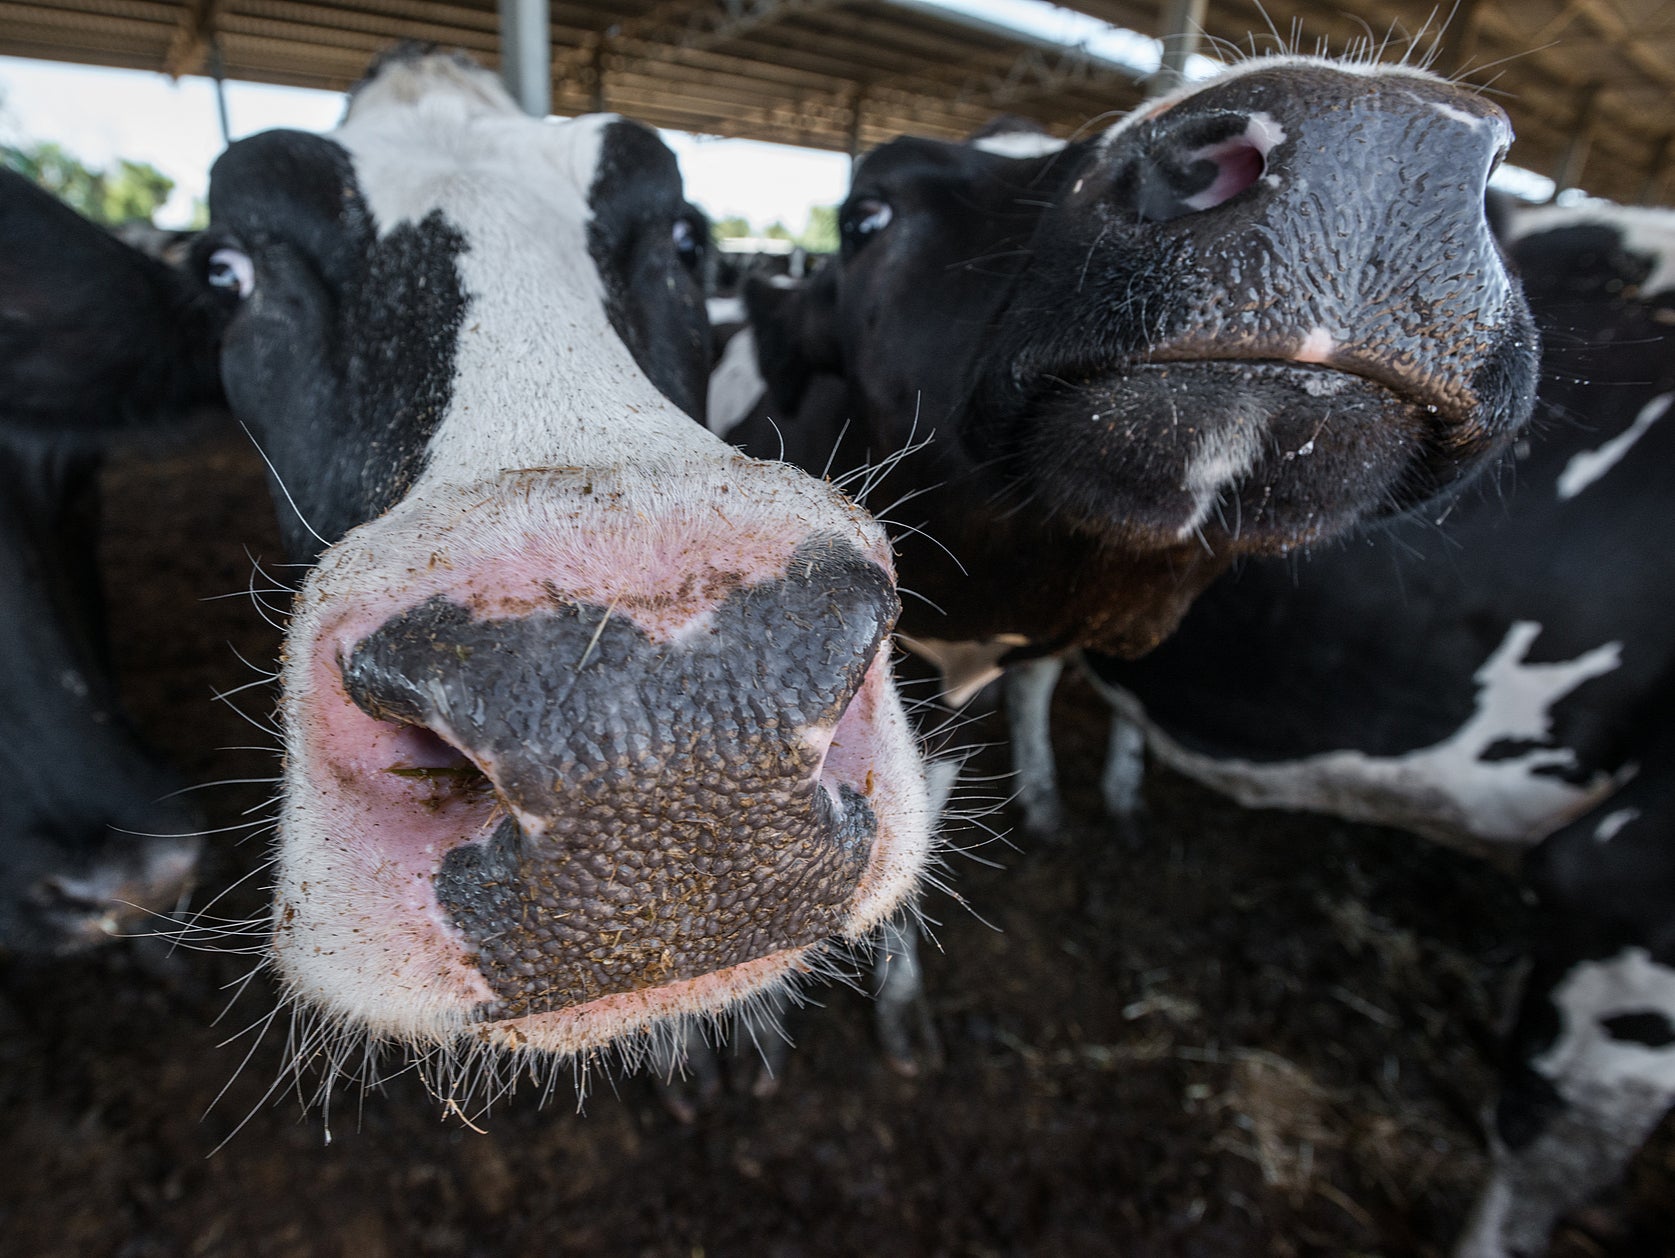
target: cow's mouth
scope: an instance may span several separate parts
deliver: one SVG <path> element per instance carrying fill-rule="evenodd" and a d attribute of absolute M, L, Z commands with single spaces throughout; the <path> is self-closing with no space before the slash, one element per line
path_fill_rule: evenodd
<path fill-rule="evenodd" d="M 1187 371 L 1200 366 L 1228 380 L 1226 372 L 1260 371 L 1267 375 L 1294 378 L 1305 397 L 1324 398 L 1353 385 L 1373 386 L 1389 395 L 1391 405 L 1416 408 L 1440 428 L 1472 422 L 1477 405 L 1459 389 L 1447 387 L 1399 360 L 1338 351 L 1324 333 L 1313 339 L 1306 337 L 1295 354 L 1263 352 L 1259 350 L 1205 353 L 1188 346 L 1160 349 L 1127 370 Z"/>
<path fill-rule="evenodd" d="M 434 892 L 427 898 L 440 928 L 467 948 L 496 995 L 477 1004 L 463 1037 L 497 1048 L 572 1054 L 648 1030 L 665 1020 L 709 1014 L 779 987 L 816 967 L 815 959 L 834 942 L 859 940 L 896 908 L 910 882 L 901 872 L 922 862 L 912 837 L 878 818 L 899 811 L 898 801 L 874 800 L 887 788 L 874 766 L 890 712 L 888 645 L 879 650 L 862 683 L 830 728 L 806 731 L 804 741 L 817 759 L 810 787 L 825 797 L 818 810 L 833 819 L 829 842 L 865 841 L 840 900 L 788 933 L 771 920 L 772 909 L 720 953 L 699 948 L 710 963 L 682 967 L 670 956 L 682 946 L 675 933 L 687 926 L 700 936 L 710 925 L 701 909 L 690 922 L 647 913 L 646 936 L 634 941 L 622 939 L 620 913 L 582 942 L 571 970 L 586 970 L 597 952 L 632 956 L 630 965 L 613 964 L 614 991 L 571 979 L 561 965 L 534 986 L 510 982 L 489 963 L 495 940 L 481 930 L 480 886 L 498 879 L 546 876 L 539 863 L 500 860 L 506 851 L 547 842 L 562 821 L 526 817 L 496 784 L 497 766 L 463 749 L 444 731 L 406 722 L 381 720 L 377 738 L 389 762 L 382 767 L 383 816 L 367 815 L 369 828 L 402 827 L 409 836 L 428 830 L 418 845 Z M 746 872 L 744 884 L 720 895 L 749 894 L 758 887 L 771 906 L 773 871 Z M 696 838 L 692 833 L 665 833 L 656 839 L 661 846 L 691 850 Z M 671 883 L 646 890 L 647 899 L 668 899 Z M 525 920 L 502 928 L 541 931 L 541 923 Z M 523 913 L 539 909 L 539 896 L 520 901 Z M 454 870 L 473 880 L 463 891 Z"/>
<path fill-rule="evenodd" d="M 1190 544 L 1220 554 L 1281 552 L 1342 531 L 1364 518 L 1421 500 L 1444 478 L 1452 433 L 1439 407 L 1341 366 L 1261 358 L 1188 356 L 1151 359 L 1085 379 L 1060 379 L 1038 398 L 1032 423 L 1022 429 L 1021 484 L 1050 488 L 1061 517 L 1076 531 L 1122 549 L 1160 552 Z"/>

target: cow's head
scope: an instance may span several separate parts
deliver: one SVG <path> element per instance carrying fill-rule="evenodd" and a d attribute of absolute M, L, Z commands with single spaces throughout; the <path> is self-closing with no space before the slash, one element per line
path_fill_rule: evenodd
<path fill-rule="evenodd" d="M 97 563 L 99 470 L 114 433 L 183 418 L 213 386 L 211 370 L 185 352 L 214 322 L 208 308 L 194 305 L 167 268 L 131 251 L 48 194 L 9 171 L 0 170 L 0 657 L 7 665 L 0 695 L 0 952 L 62 954 L 125 934 L 153 932 L 191 880 L 203 821 L 178 795 L 179 782 L 143 744 L 122 713 L 112 673 Z M 171 313 L 164 321 L 151 316 L 159 305 Z"/>
<path fill-rule="evenodd" d="M 1070 144 L 1004 135 L 962 145 L 902 138 L 862 161 L 840 214 L 842 253 L 834 268 L 801 289 L 753 292 L 762 362 L 777 420 L 796 423 L 803 390 L 834 374 L 848 381 L 848 403 L 875 459 L 934 433 L 922 476 L 941 488 L 921 502 L 931 532 L 980 578 L 971 582 L 931 549 L 902 559 L 909 583 L 948 611 L 919 621 L 939 638 L 1017 633 L 1040 641 L 1139 652 L 1168 632 L 1196 591 L 1238 554 L 1281 552 L 1417 503 L 1453 484 L 1502 448 L 1530 412 L 1537 345 L 1531 321 L 1484 219 L 1485 182 L 1511 140 L 1499 108 L 1419 71 L 1288 58 L 1253 62 L 1145 107 L 1104 133 Z"/>
<path fill-rule="evenodd" d="M 270 132 L 233 144 L 213 170 L 210 224 L 194 251 L 201 279 L 223 296 L 220 370 L 231 405 L 269 460 L 291 548 L 320 558 L 297 598 L 282 673 L 286 760 L 273 911 L 276 966 L 295 998 L 351 1029 L 418 1042 L 586 1051 L 678 1015 L 715 1012 L 800 972 L 826 940 L 861 937 L 914 889 L 932 828 L 923 770 L 890 677 L 890 632 L 898 610 L 888 543 L 871 519 L 832 489 L 788 467 L 747 460 L 694 423 L 708 361 L 703 305 L 694 274 L 705 229 L 683 199 L 674 160 L 652 131 L 611 116 L 549 124 L 522 116 L 488 73 L 453 57 L 403 55 L 375 67 L 331 135 Z"/>

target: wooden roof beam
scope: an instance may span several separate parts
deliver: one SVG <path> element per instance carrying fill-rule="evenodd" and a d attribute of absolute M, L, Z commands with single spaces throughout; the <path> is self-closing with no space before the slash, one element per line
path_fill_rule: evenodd
<path fill-rule="evenodd" d="M 162 70 L 174 78 L 195 73 L 203 68 L 215 36 L 216 21 L 221 0 L 187 0 L 165 56 Z"/>

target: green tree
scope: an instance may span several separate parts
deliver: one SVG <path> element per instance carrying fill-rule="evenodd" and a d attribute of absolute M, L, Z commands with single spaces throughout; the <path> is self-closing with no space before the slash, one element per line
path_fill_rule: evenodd
<path fill-rule="evenodd" d="M 837 206 L 813 206 L 810 210 L 807 225 L 796 242 L 811 253 L 835 253 L 839 246 Z"/>
<path fill-rule="evenodd" d="M 791 232 L 780 222 L 776 221 L 760 233 L 761 237 L 766 239 L 791 240 L 795 239 Z"/>
<path fill-rule="evenodd" d="M 54 141 L 0 144 L 0 163 L 37 183 L 91 219 L 112 226 L 136 219 L 150 219 L 173 192 L 174 181 L 149 164 L 121 159 L 105 171 L 92 168 Z"/>
<path fill-rule="evenodd" d="M 750 225 L 744 217 L 735 215 L 717 219 L 712 224 L 712 236 L 716 239 L 734 239 L 747 237 L 751 235 Z"/>

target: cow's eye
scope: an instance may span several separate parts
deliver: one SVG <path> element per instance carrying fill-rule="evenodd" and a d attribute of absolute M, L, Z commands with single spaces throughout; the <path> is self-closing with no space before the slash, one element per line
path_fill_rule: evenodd
<path fill-rule="evenodd" d="M 672 228 L 672 240 L 678 255 L 686 263 L 695 262 L 701 254 L 703 247 L 703 233 L 692 220 L 685 218 L 676 218 Z"/>
<path fill-rule="evenodd" d="M 249 297 L 254 290 L 255 280 L 254 265 L 248 255 L 234 248 L 222 247 L 212 252 L 205 265 L 205 280 L 211 286 L 237 295 L 241 299 Z"/>
<path fill-rule="evenodd" d="M 844 243 L 852 248 L 857 247 L 883 230 L 892 220 L 893 212 L 888 202 L 875 198 L 861 198 L 852 202 L 845 207 L 840 224 L 840 230 Z"/>

